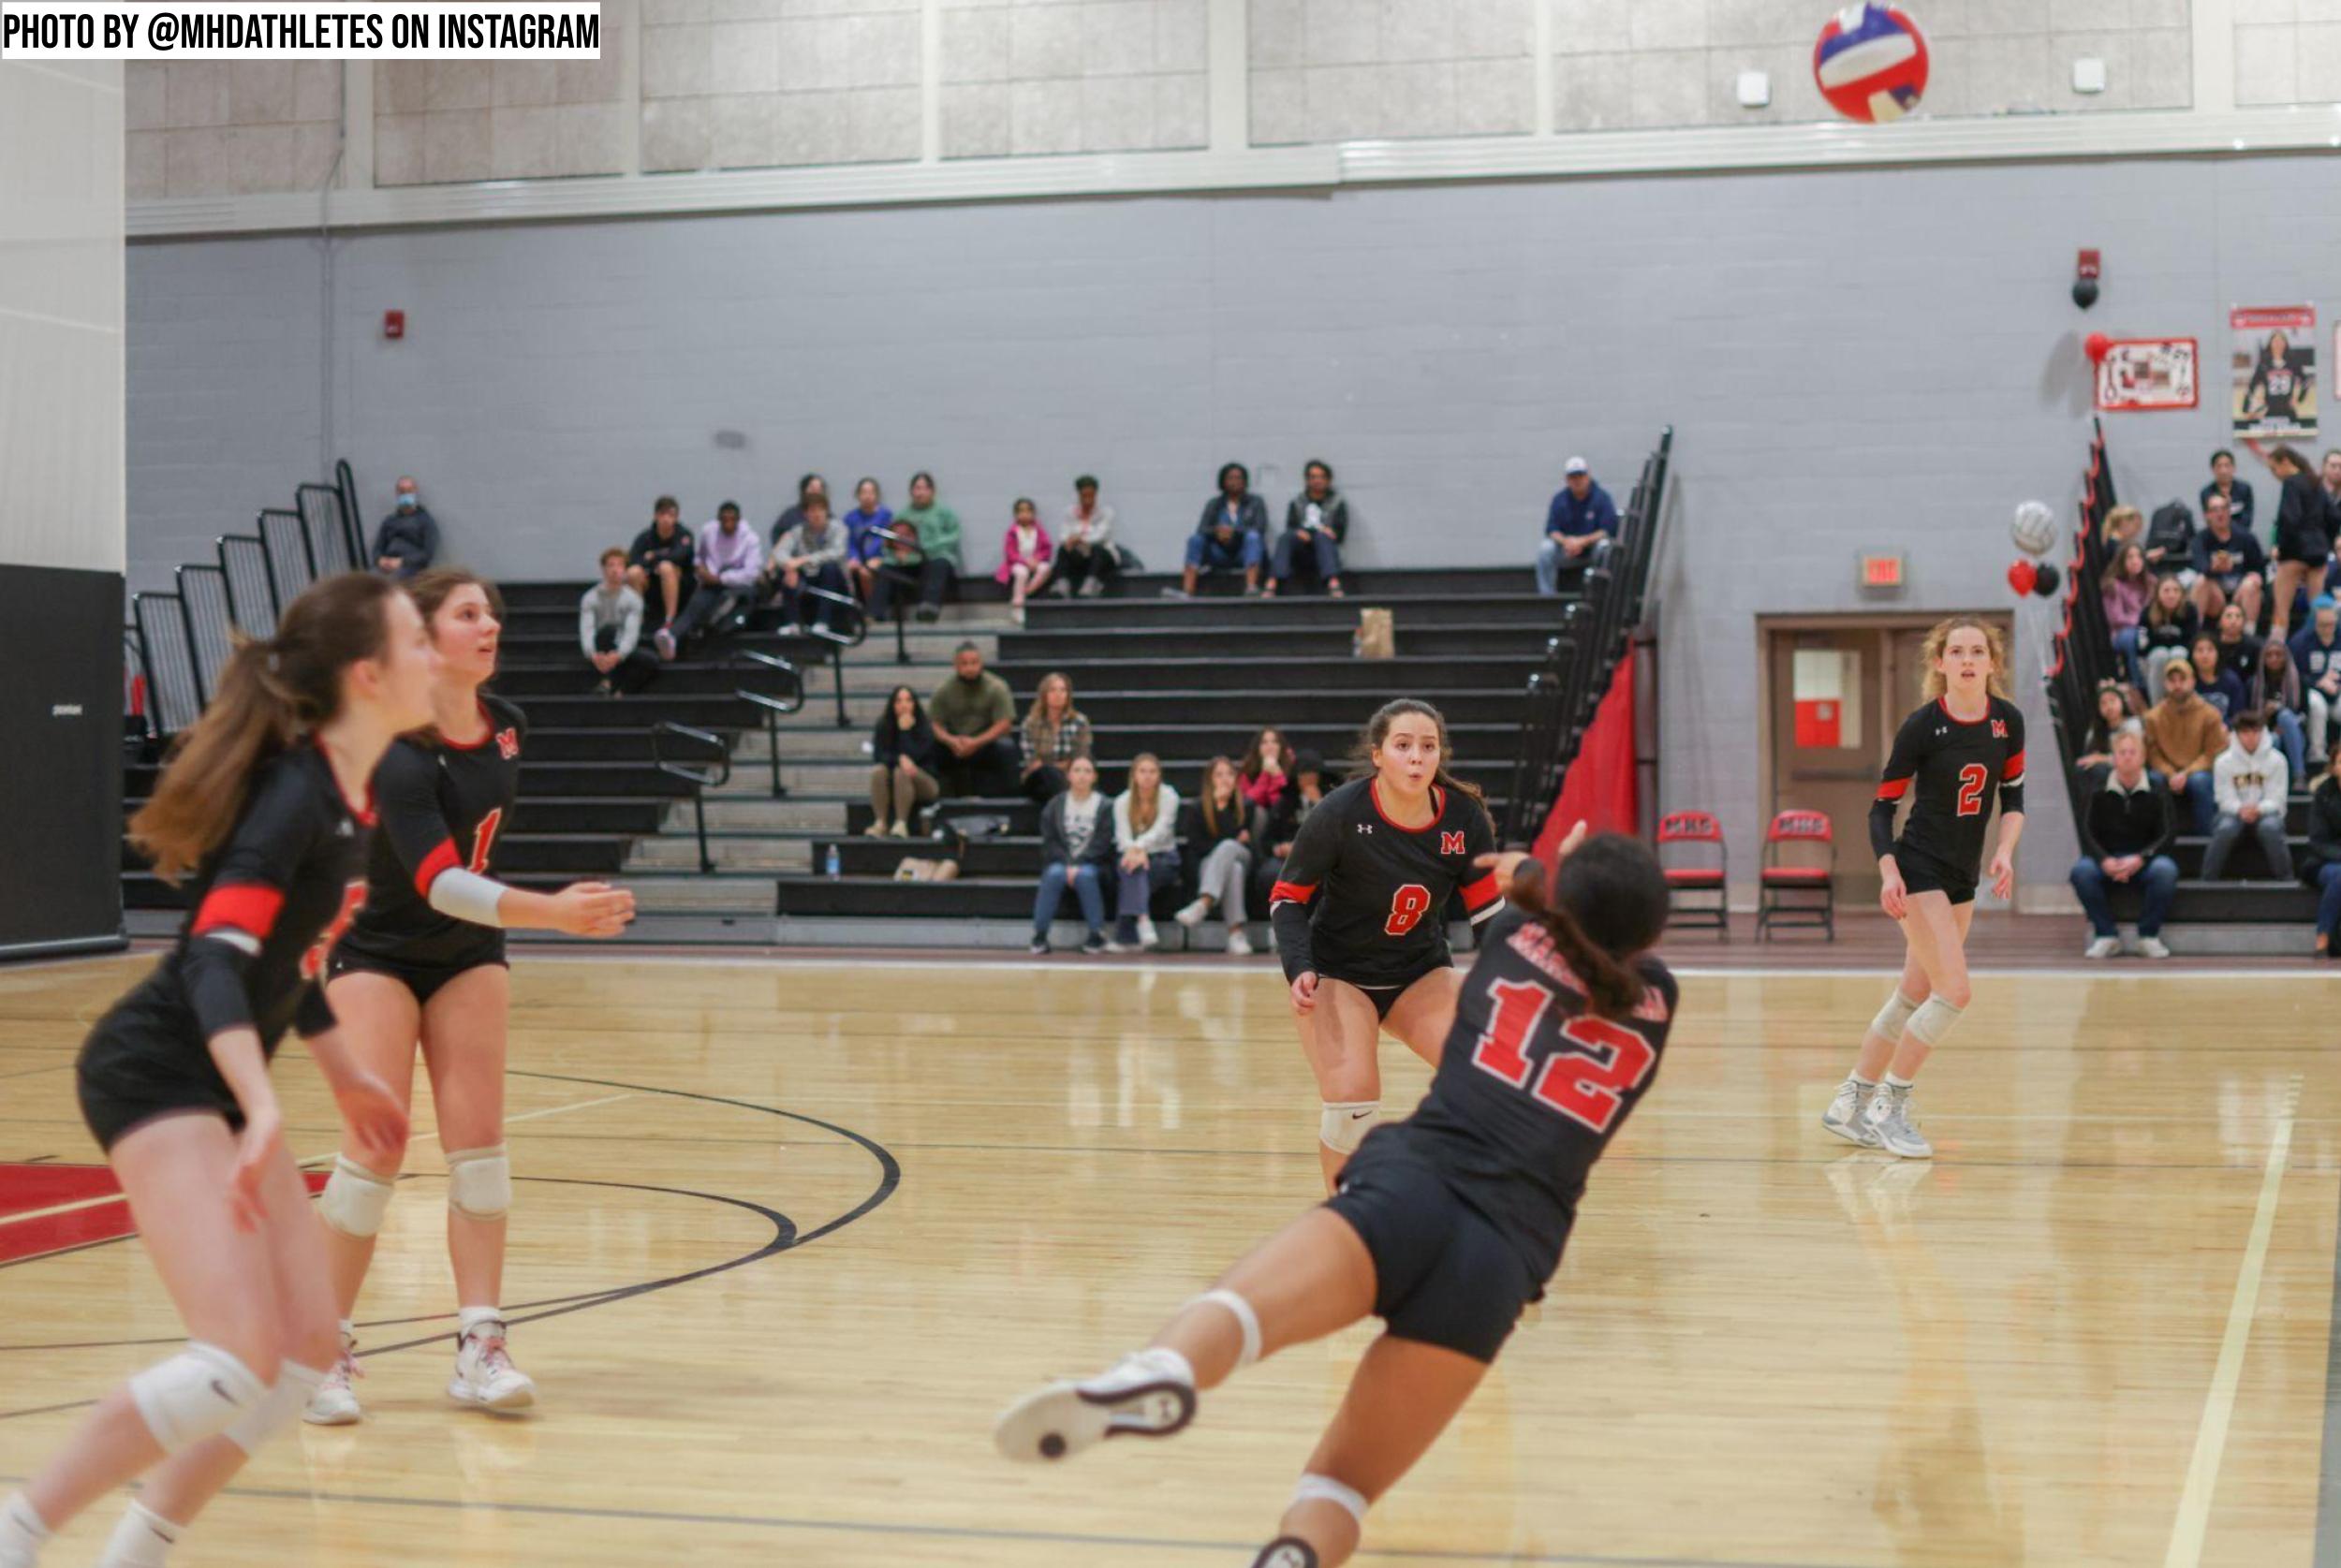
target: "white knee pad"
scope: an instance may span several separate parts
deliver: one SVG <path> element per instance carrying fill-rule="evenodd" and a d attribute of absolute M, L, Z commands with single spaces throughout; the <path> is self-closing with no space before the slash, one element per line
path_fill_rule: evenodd
<path fill-rule="evenodd" d="M 182 1352 L 131 1377 L 128 1387 L 138 1411 L 155 1439 L 167 1454 L 175 1454 L 225 1430 L 262 1404 L 270 1390 L 239 1358 L 216 1346 L 193 1341 Z"/>
<path fill-rule="evenodd" d="M 1954 1026 L 1962 1015 L 1963 1009 L 1950 1004 L 1938 996 L 1931 996 L 1917 1010 L 1909 1020 L 1908 1031 L 1914 1037 L 1931 1047 L 1936 1045 Z"/>
<path fill-rule="evenodd" d="M 277 1381 L 258 1404 L 226 1429 L 226 1435 L 249 1456 L 256 1455 L 261 1446 L 292 1423 L 328 1375 L 322 1370 L 302 1366 L 287 1360 L 280 1362 Z"/>
<path fill-rule="evenodd" d="M 481 1221 L 500 1219 L 508 1211 L 512 1194 L 510 1170 L 504 1144 L 484 1149 L 449 1152 L 449 1207 L 468 1217 Z"/>
<path fill-rule="evenodd" d="M 1911 1002 L 1898 987 L 1889 1002 L 1883 1005 L 1871 1023 L 1871 1031 L 1878 1036 L 1890 1042 L 1898 1042 L 1912 1016 L 1921 1004 Z"/>
<path fill-rule="evenodd" d="M 371 1238 L 379 1233 L 393 1194 L 392 1182 L 343 1156 L 336 1156 L 335 1165 L 317 1201 L 319 1214 L 330 1227 L 351 1238 Z"/>
<path fill-rule="evenodd" d="M 1380 1105 L 1378 1101 L 1321 1104 L 1320 1140 L 1328 1148 L 1344 1154 L 1353 1153 L 1379 1120 Z"/>
<path fill-rule="evenodd" d="M 1362 1528 L 1369 1504 L 1362 1493 L 1330 1477 L 1313 1473 L 1303 1473 L 1296 1487 L 1293 1501 L 1297 1502 L 1312 1500 L 1330 1502 L 1343 1508 Z"/>
<path fill-rule="evenodd" d="M 1186 1304 L 1190 1307 L 1209 1303 L 1223 1307 L 1235 1317 L 1242 1336 L 1242 1347 L 1237 1364 L 1239 1369 L 1249 1367 L 1259 1359 L 1262 1346 L 1262 1332 L 1257 1314 L 1250 1303 L 1239 1294 L 1224 1288 L 1217 1288 L 1200 1295 Z"/>

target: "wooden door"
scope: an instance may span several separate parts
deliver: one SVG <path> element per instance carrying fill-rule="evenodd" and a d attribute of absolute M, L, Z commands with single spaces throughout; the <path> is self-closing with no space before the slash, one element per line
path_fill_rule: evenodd
<path fill-rule="evenodd" d="M 1830 817 L 1836 843 L 1836 892 L 1841 901 L 1874 899 L 1879 883 L 1866 839 L 1866 817 L 1892 730 L 1881 726 L 1886 708 L 1888 637 L 1876 626 L 1774 630 L 1768 639 L 1772 770 L 1771 799 L 1764 819 L 1784 809 L 1816 810 Z"/>

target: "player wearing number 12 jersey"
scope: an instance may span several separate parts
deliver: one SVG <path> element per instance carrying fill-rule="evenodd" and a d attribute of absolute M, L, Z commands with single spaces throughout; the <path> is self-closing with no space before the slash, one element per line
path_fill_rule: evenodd
<path fill-rule="evenodd" d="M 614 935 L 632 916 L 631 895 L 593 883 L 547 896 L 494 881 L 497 847 L 509 828 L 526 747 L 526 725 L 517 708 L 479 689 L 495 672 L 502 608 L 491 585 L 464 571 L 433 570 L 409 584 L 441 658 L 431 731 L 395 743 L 376 772 L 380 824 L 369 861 L 367 907 L 331 953 L 330 996 L 360 1055 L 410 1103 L 418 1046 L 432 1078 L 438 1130 L 449 1170 L 449 1244 L 458 1293 L 460 1326 L 450 1396 L 464 1404 L 508 1412 L 534 1403 L 535 1385 L 510 1362 L 500 1301 L 511 1180 L 503 1137 L 504 1073 L 509 994 L 504 928 L 540 927 L 583 935 Z M 354 1310 L 404 1156 L 368 1159 L 347 1136 L 320 1200 L 344 1341 L 343 1356 L 303 1414 L 315 1425 L 357 1421 Z"/>
<path fill-rule="evenodd" d="M 1150 1346 L 1090 1380 L 1054 1384 L 1024 1398 L 999 1419 L 994 1440 L 1011 1459 L 1058 1459 L 1112 1435 L 1168 1436 L 1188 1424 L 1203 1391 L 1265 1355 L 1333 1333 L 1371 1314 L 1388 1330 L 1366 1351 L 1337 1415 L 1318 1443 L 1274 1539 L 1257 1553 L 1253 1568 L 1336 1568 L 1357 1550 L 1367 1507 L 1399 1480 L 1467 1401 L 1527 1303 L 1539 1298 L 1559 1263 L 1592 1168 L 1654 1079 L 1679 999 L 1673 977 L 1648 950 L 1666 922 L 1667 887 L 1651 851 L 1630 838 L 1603 834 L 1576 847 L 1571 835 L 1547 906 L 1539 871 L 1512 889 L 1519 907 L 1494 920 L 1460 996 L 1429 1094 L 1409 1121 L 1379 1128 L 1356 1150 L 1334 1197 L 1259 1247 L 1168 1323 Z"/>
<path fill-rule="evenodd" d="M 1998 844 L 1988 868 L 1996 896 L 2008 899 L 2014 888 L 2012 857 L 2024 827 L 2024 731 L 2023 716 L 2005 692 L 2006 648 L 1998 629 L 1966 618 L 1952 618 L 1930 631 L 1922 651 L 1927 703 L 1907 717 L 1895 739 L 1868 821 L 1881 873 L 1880 907 L 1903 926 L 1907 950 L 1899 987 L 1865 1033 L 1856 1065 L 1822 1116 L 1824 1129 L 1851 1142 L 1908 1158 L 1931 1158 L 1933 1148 L 1908 1118 L 1908 1103 L 1914 1076 L 1968 1004 L 1970 993 L 1963 944 L 1970 926 L 1988 821 L 1996 803 L 2000 819 Z M 1910 806 L 1899 838 L 1892 832 L 1895 811 L 1907 797 Z"/>
<path fill-rule="evenodd" d="M 1435 708 L 1412 699 L 1397 699 L 1379 709 L 1366 726 L 1364 751 L 1373 770 L 1328 793 L 1304 821 L 1271 897 L 1271 918 L 1301 1037 L 1320 1091 L 1319 1157 L 1329 1187 L 1379 1116 L 1378 1033 L 1385 1029 L 1435 1065 L 1455 1004 L 1456 982 L 1446 933 L 1446 910 L 1459 892 L 1471 923 L 1481 927 L 1503 907 L 1497 874 L 1480 862 L 1495 849 L 1493 828 L 1479 795 L 1449 773 L 1446 726 Z"/>

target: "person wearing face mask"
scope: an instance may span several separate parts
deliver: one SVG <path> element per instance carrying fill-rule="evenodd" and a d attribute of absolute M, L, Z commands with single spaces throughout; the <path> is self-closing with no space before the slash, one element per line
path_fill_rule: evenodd
<path fill-rule="evenodd" d="M 394 510 L 380 522 L 372 551 L 376 570 L 401 580 L 410 579 L 433 564 L 440 551 L 440 529 L 429 511 L 420 505 L 417 481 L 411 476 L 402 476 L 397 480 Z"/>

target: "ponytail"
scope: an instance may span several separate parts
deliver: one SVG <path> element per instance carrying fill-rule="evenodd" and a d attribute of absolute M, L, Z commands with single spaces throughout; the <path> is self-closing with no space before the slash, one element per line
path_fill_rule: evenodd
<path fill-rule="evenodd" d="M 1557 952 L 1584 984 L 1591 1012 L 1611 1019 L 1628 1016 L 1643 1000 L 1645 982 L 1636 970 L 1594 941 L 1567 908 L 1546 903 L 1541 875 L 1516 876 L 1509 892 L 1509 902 L 1543 926 Z"/>
<path fill-rule="evenodd" d="M 1540 924 L 1559 954 L 1583 984 L 1591 1012 L 1610 1019 L 1627 1017 L 1644 1001 L 1647 984 L 1632 960 L 1655 945 L 1667 922 L 1670 900 L 1668 887 L 1652 851 L 1639 841 L 1612 831 L 1593 836 L 1561 862 L 1551 891 L 1537 862 L 1524 862 L 1508 894 L 1513 906 Z"/>

